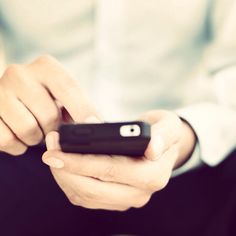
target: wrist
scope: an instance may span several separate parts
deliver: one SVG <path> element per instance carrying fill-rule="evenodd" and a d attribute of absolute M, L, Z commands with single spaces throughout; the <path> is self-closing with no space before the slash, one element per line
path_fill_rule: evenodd
<path fill-rule="evenodd" d="M 181 166 L 186 162 L 188 161 L 188 160 L 191 156 L 194 150 L 197 140 L 196 134 L 192 128 L 186 121 L 182 120 L 182 136 L 179 143 L 180 147 L 179 151 L 180 150 L 178 159 L 177 159 L 174 167 L 175 169 Z"/>

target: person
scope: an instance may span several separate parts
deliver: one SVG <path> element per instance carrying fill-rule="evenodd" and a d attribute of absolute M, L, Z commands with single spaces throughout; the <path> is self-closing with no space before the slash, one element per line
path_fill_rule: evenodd
<path fill-rule="evenodd" d="M 44 2 L 25 1 L 1 1 L 2 40 L 5 47 L 7 66 L 4 70 L 0 82 L 0 133 L 0 150 L 11 155 L 22 155 L 29 147 L 39 144 L 46 137 L 47 150 L 43 155 L 43 161 L 51 167 L 51 172 L 60 187 L 72 203 L 85 208 L 123 211 L 132 207 L 144 209 L 145 215 L 151 213 L 152 217 L 158 217 L 158 213 L 153 211 L 155 204 L 151 204 L 153 210 L 145 212 L 157 192 L 166 187 L 171 177 L 196 168 L 202 169 L 205 163 L 211 166 L 217 166 L 235 149 L 235 117 L 235 60 L 234 45 L 235 33 L 234 22 L 236 6 L 232 1 L 193 1 L 180 3 L 176 1 L 169 3 L 152 1 L 148 3 L 128 1 L 98 1 L 96 6 L 93 1 Z M 152 126 L 151 141 L 143 157 L 138 162 L 128 157 L 83 155 L 62 153 L 58 144 L 57 126 L 63 121 L 84 122 L 100 122 L 105 120 L 124 119 L 139 119 L 149 122 Z M 60 202 L 63 207 L 62 199 L 56 203 L 51 199 L 47 199 L 46 204 L 54 213 Z M 25 170 L 34 169 L 31 162 L 18 159 L 17 163 Z M 191 234 L 204 229 L 202 224 L 189 227 Z M 56 189 L 52 189 L 46 173 L 47 190 L 55 196 Z M 164 222 L 161 228 L 163 235 L 174 232 L 166 227 Z M 8 155 L 3 154 L 3 166 L 9 168 L 9 164 Z M 122 230 L 125 216 L 120 224 L 114 225 L 112 230 Z M 92 219 L 96 213 L 86 211 L 87 218 Z M 109 213 L 104 213 L 100 220 L 106 222 L 109 217 L 102 218 Z M 25 181 L 23 171 L 19 171 L 19 177 Z M 24 224 L 20 221 L 16 230 L 22 229 Z M 30 147 L 27 155 L 36 155 Z M 59 222 L 66 219 L 53 215 Z M 84 211 L 80 209 L 79 216 L 83 218 Z M 57 60 L 61 62 L 70 72 L 66 71 Z M 165 201 L 165 210 L 171 201 Z M 2 170 L 2 174 L 9 176 L 8 172 Z M 91 101 L 87 98 L 86 93 L 90 93 Z M 53 56 L 37 56 L 46 53 Z M 79 82 L 73 79 L 73 75 L 79 78 Z M 236 189 L 229 185 L 230 192 Z M 49 224 L 47 229 L 53 228 L 53 224 Z M 14 190 L 14 194 L 20 195 L 19 191 Z M 158 229 L 152 227 L 155 235 Z M 72 222 L 78 217 L 70 217 Z M 144 223 L 147 236 L 147 223 Z M 65 207 L 63 211 L 68 211 L 69 207 Z M 120 218 L 111 214 L 116 220 Z M 7 182 L 2 186 L 10 186 Z M 184 226 L 180 232 L 185 232 Z M 28 179 L 28 185 L 32 187 Z"/>

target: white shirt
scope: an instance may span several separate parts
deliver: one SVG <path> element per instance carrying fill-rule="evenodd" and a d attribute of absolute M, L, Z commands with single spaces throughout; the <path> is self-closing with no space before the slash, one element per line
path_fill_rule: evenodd
<path fill-rule="evenodd" d="M 133 119 L 147 110 L 161 108 L 174 110 L 191 124 L 197 134 L 199 142 L 199 150 L 180 171 L 194 167 L 202 161 L 212 166 L 219 164 L 235 147 L 236 141 L 236 99 L 235 94 L 236 82 L 236 1 L 230 0 L 173 0 L 169 1 L 159 0 L 151 0 L 147 1 L 139 0 L 67 0 L 0 0 L 0 8 L 1 36 L 6 49 L 6 58 L 8 63 L 20 63 L 29 61 L 43 53 L 51 54 L 60 60 L 75 77 L 79 79 L 106 120 L 116 120 Z"/>

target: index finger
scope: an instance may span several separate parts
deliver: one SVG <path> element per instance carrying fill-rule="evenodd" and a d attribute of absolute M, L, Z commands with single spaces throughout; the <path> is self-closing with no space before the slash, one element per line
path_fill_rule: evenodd
<path fill-rule="evenodd" d="M 70 173 L 76 175 L 89 177 L 101 180 L 100 181 L 118 183 L 133 186 L 144 189 L 154 191 L 152 190 L 161 189 L 165 185 L 170 176 L 171 172 L 173 168 L 173 161 L 176 157 L 176 147 L 174 146 L 163 155 L 163 157 L 156 161 L 152 161 L 145 159 L 136 159 L 128 157 L 120 156 L 92 155 L 75 154 L 69 153 L 64 153 L 60 151 L 55 150 L 51 150 L 44 153 L 43 158 L 43 162 L 51 167 L 51 164 L 50 158 L 56 158 L 56 166 L 52 166 L 53 167 Z M 63 162 L 63 165 L 58 165 L 58 161 Z"/>
<path fill-rule="evenodd" d="M 49 56 L 42 56 L 30 65 L 29 65 L 38 77 L 39 81 L 48 89 L 52 96 L 62 104 L 71 116 L 74 121 L 79 122 L 83 122 L 87 117 L 92 115 L 97 117 L 97 113 L 94 107 L 79 84 L 77 80 L 73 79 L 71 75 L 64 69 L 60 63 L 53 58 Z"/>

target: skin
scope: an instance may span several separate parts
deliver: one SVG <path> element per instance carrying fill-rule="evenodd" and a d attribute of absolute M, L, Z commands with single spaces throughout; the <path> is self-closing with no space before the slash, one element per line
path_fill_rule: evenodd
<path fill-rule="evenodd" d="M 159 110 L 149 112 L 140 117 L 151 124 L 151 141 L 145 153 L 145 156 L 135 159 L 123 156 L 95 155 L 70 154 L 61 152 L 58 140 L 58 132 L 52 132 L 47 135 L 46 140 L 48 151 L 44 153 L 43 158 L 44 163 L 50 166 L 53 176 L 72 204 L 92 209 L 99 209 L 123 211 L 127 210 L 132 207 L 139 208 L 148 203 L 153 193 L 162 189 L 166 186 L 171 176 L 172 171 L 183 164 L 191 154 L 195 145 L 196 139 L 194 133 L 188 124 L 180 120 L 173 112 Z M 90 122 L 97 119 L 89 118 Z"/>
<path fill-rule="evenodd" d="M 12 155 L 19 155 L 24 153 L 28 147 L 40 143 L 50 131 L 56 130 L 63 117 L 72 117 L 74 121 L 78 122 L 83 121 L 89 112 L 94 112 L 93 106 L 89 103 L 77 81 L 73 79 L 55 59 L 47 55 L 40 57 L 28 65 L 11 65 L 6 68 L 0 80 L 0 142 L 0 151 L 6 152 Z"/>
<path fill-rule="evenodd" d="M 85 95 L 77 81 L 73 79 L 55 59 L 49 56 L 42 56 L 28 65 L 11 65 L 7 67 L 0 79 L 0 150 L 16 156 L 24 153 L 28 147 L 38 144 L 46 137 L 47 150 L 42 157 L 43 162 L 50 166 L 53 176 L 72 204 L 88 208 L 124 211 L 132 207 L 138 208 L 144 206 L 155 192 L 164 188 L 167 184 L 174 169 L 182 165 L 190 156 L 194 148 L 196 140 L 194 133 L 190 126 L 172 112 L 160 110 L 150 111 L 138 118 L 151 124 L 151 140 L 144 156 L 137 159 L 121 156 L 68 154 L 61 152 L 58 139 L 57 127 L 63 121 L 72 122 L 99 122 L 97 112 Z"/>

